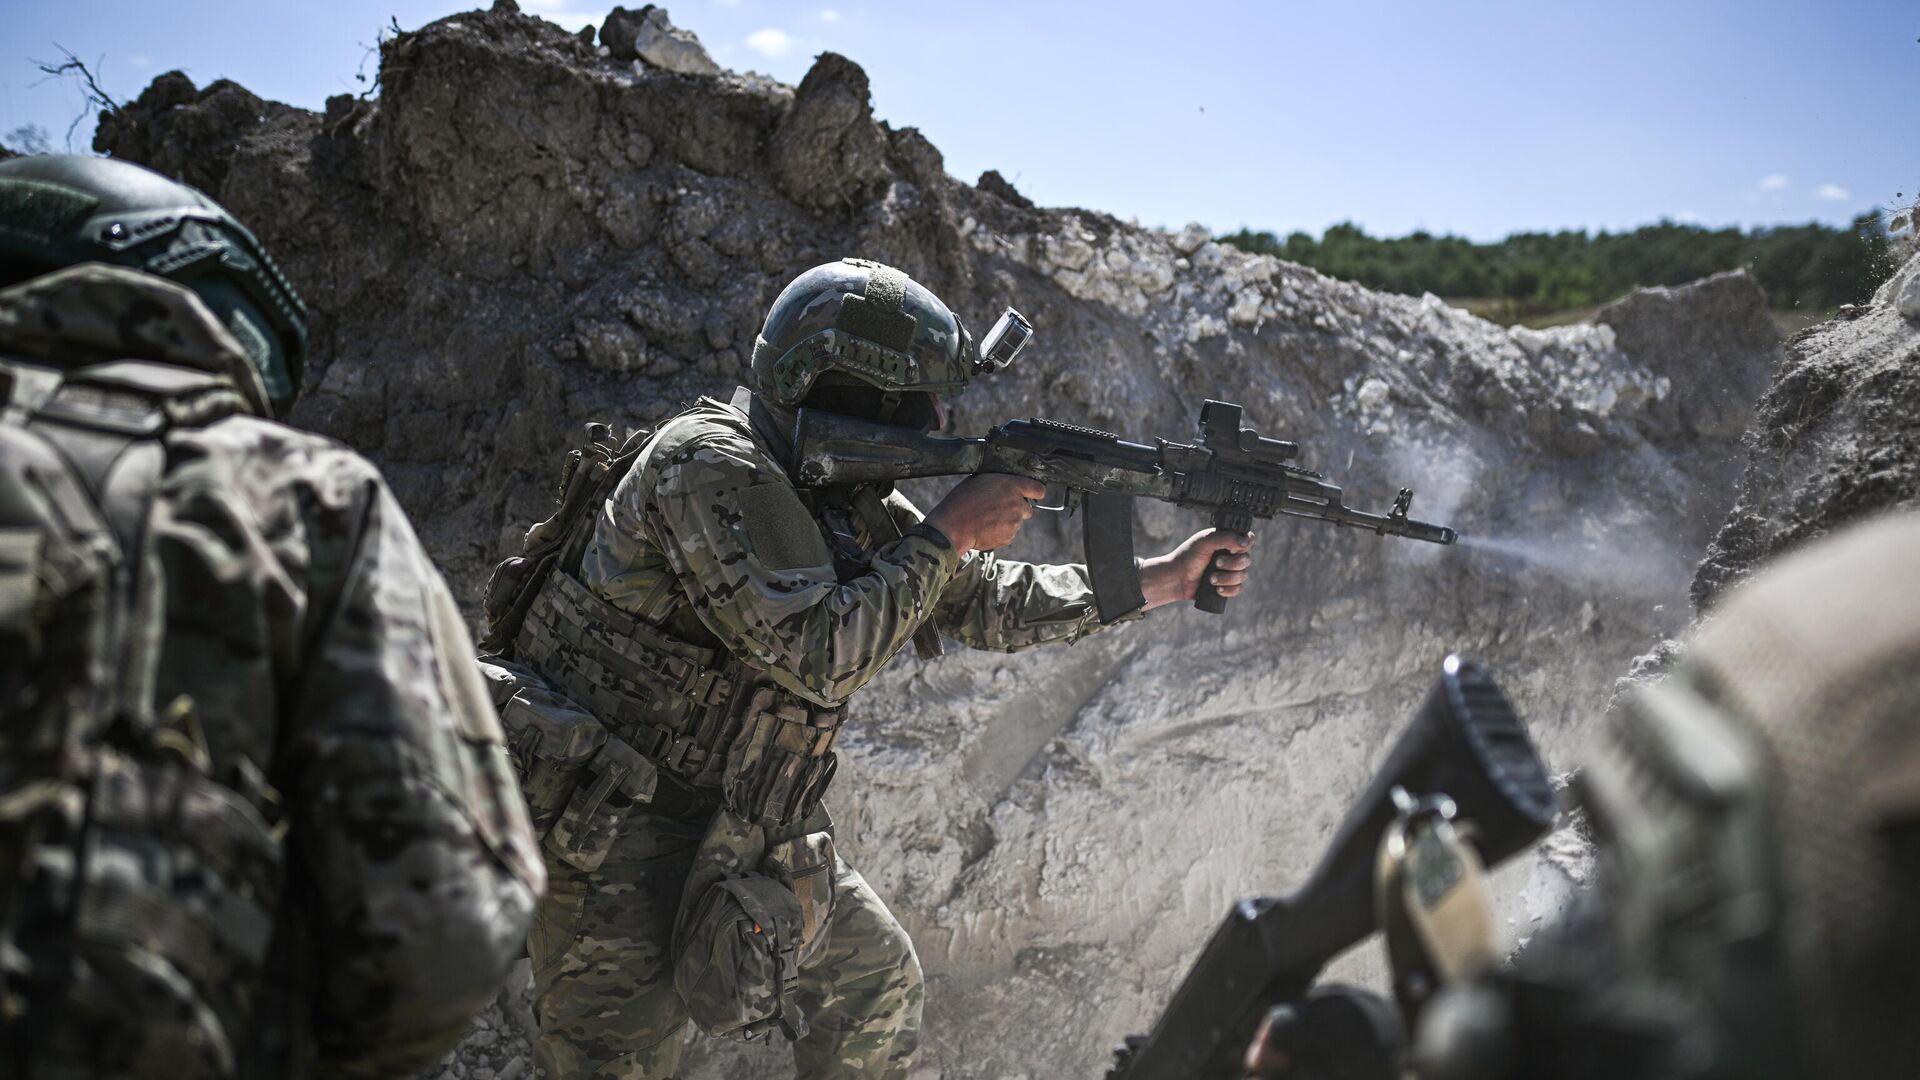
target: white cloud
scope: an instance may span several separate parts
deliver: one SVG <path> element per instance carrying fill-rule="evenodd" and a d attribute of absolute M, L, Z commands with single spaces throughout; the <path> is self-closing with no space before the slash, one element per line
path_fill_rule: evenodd
<path fill-rule="evenodd" d="M 1684 209 L 1674 215 L 1674 220 L 1680 224 L 1693 225 L 1701 224 L 1703 218 L 1696 210 Z"/>
<path fill-rule="evenodd" d="M 593 12 L 572 9 L 573 0 L 521 0 L 521 7 L 527 13 L 557 24 L 567 29 L 576 31 L 597 20 L 598 15 Z"/>
<path fill-rule="evenodd" d="M 129 65 L 137 69 L 143 69 L 150 68 L 154 62 L 152 57 L 146 54 L 135 53 L 128 56 L 127 61 Z"/>
<path fill-rule="evenodd" d="M 819 12 L 818 17 L 820 21 L 831 24 L 840 22 L 842 18 L 841 13 L 833 9 L 826 9 Z"/>
<path fill-rule="evenodd" d="M 1782 190 L 1789 186 L 1789 179 L 1785 175 L 1776 173 L 1764 177 L 1760 180 L 1758 185 L 1761 190 L 1766 191 Z"/>
<path fill-rule="evenodd" d="M 736 8 L 740 6 L 741 0 L 716 0 L 716 5 L 722 8 Z"/>
<path fill-rule="evenodd" d="M 1824 201 L 1845 201 L 1852 198 L 1851 192 L 1847 189 L 1836 184 L 1830 182 L 1821 184 L 1815 192 L 1816 197 Z"/>
<path fill-rule="evenodd" d="M 767 27 L 753 32 L 746 37 L 745 42 L 748 48 L 769 58 L 777 58 L 789 52 L 795 44 L 793 38 L 784 30 L 773 27 Z"/>

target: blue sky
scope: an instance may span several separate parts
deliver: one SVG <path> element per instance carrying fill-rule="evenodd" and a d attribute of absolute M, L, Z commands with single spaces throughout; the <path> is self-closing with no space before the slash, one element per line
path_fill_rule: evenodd
<path fill-rule="evenodd" d="M 684 0 L 669 7 L 676 24 L 694 30 L 722 64 L 798 82 L 818 51 L 839 50 L 868 70 L 879 117 L 922 129 L 946 155 L 949 171 L 968 181 L 995 167 L 1041 204 L 1089 206 L 1150 225 L 1319 230 L 1345 218 L 1389 236 L 1419 228 L 1489 239 L 1523 228 L 1624 228 L 1667 217 L 1713 225 L 1844 220 L 1920 188 L 1920 146 L 1912 135 L 1920 93 L 1920 3 L 1913 0 L 1582 0 L 1376 0 L 1059 4 L 1014 1 Z M 0 0 L 0 135 L 31 122 L 49 130 L 57 147 L 79 106 L 74 87 L 41 77 L 29 59 L 57 59 L 56 41 L 98 67 L 109 92 L 131 98 L 158 72 L 180 67 L 201 83 L 227 76 L 268 97 L 316 109 L 330 93 L 356 92 L 366 49 L 391 18 L 407 29 L 473 5 L 439 0 Z M 606 8 L 580 0 L 521 0 L 523 9 L 571 27 L 598 21 Z M 90 120 L 74 136 L 86 148 Z"/>

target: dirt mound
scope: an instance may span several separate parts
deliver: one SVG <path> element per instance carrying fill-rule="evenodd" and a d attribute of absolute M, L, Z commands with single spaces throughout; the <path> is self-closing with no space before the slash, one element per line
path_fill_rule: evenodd
<path fill-rule="evenodd" d="M 1920 309 L 1909 315 L 1901 310 L 1900 298 L 1920 291 L 1920 256 L 1914 257 L 1876 292 L 1872 302 L 1852 314 L 1809 329 L 1789 342 L 1786 358 L 1760 400 L 1752 427 L 1738 501 L 1714 539 L 1693 585 L 1693 599 L 1702 608 L 1762 563 L 1784 551 L 1878 511 L 1920 505 Z"/>
<path fill-rule="evenodd" d="M 556 461 L 587 419 L 637 423 L 740 380 L 759 320 L 782 285 L 802 268 L 853 253 L 900 265 L 981 327 L 1011 303 L 1034 319 L 1040 340 L 1020 369 L 983 382 L 955 404 L 963 432 L 1009 416 L 1047 415 L 1137 436 L 1187 437 L 1203 398 L 1238 400 L 1266 433 L 1298 439 L 1359 505 L 1380 508 L 1403 482 L 1419 489 L 1414 514 L 1459 527 L 1463 545 L 1445 550 L 1298 522 L 1265 529 L 1257 584 L 1223 618 L 1176 610 L 1065 650 L 901 661 L 858 701 L 833 802 L 846 850 L 911 929 L 930 975 L 925 1076 L 1096 1076 L 1112 1042 L 1147 1022 L 1231 898 L 1297 880 L 1450 650 L 1478 654 L 1504 675 L 1555 765 L 1565 767 L 1614 674 L 1683 621 L 1688 573 L 1728 506 L 1746 408 L 1779 354 L 1756 285 L 1739 273 L 1623 301 L 1586 326 L 1508 331 L 1428 298 L 1384 295 L 1210 242 L 1204 230 L 1148 231 L 1087 210 L 1036 208 L 992 172 L 976 188 L 947 175 L 939 152 L 916 131 L 875 122 L 860 67 L 825 53 L 797 89 L 745 74 L 681 74 L 603 55 L 587 41 L 503 5 L 442 20 L 384 45 L 378 100 L 332 99 L 323 115 L 263 102 L 236 85 L 164 76 L 100 130 L 99 148 L 162 167 L 216 194 L 262 235 L 315 308 L 312 386 L 295 420 L 350 441 L 378 460 L 467 603 L 507 541 L 548 510 Z M 478 1080 L 528 1075 L 522 1012 L 491 1016 L 447 1069 Z M 1560 860 L 1518 869 L 1517 932 L 1566 885 Z M 781 1049 L 700 1045 L 693 1075 L 740 1074 Z M 1163 506 L 1139 508 L 1142 546 L 1165 547 L 1203 523 Z M 1072 556 L 1071 524 L 1033 528 L 1016 555 Z"/>

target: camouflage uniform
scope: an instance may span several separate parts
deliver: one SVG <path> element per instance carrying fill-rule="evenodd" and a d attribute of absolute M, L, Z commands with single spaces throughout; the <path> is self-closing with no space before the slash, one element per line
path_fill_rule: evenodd
<path fill-rule="evenodd" d="M 968 646 L 1009 652 L 1048 642 L 1070 641 L 1099 629 L 1085 567 L 1031 565 L 977 552 L 963 557 L 897 492 L 885 504 L 903 534 L 892 540 L 859 534 L 871 555 L 858 574 L 836 566 L 834 525 L 804 503 L 780 461 L 786 452 L 778 423 L 753 422 L 744 389 L 728 404 L 706 400 L 667 423 L 603 507 L 579 577 L 596 596 L 681 640 L 718 645 L 752 671 L 819 706 L 837 706 L 886 667 L 926 619 Z M 605 862 L 592 873 L 550 861 L 551 890 L 537 916 L 531 942 L 541 1034 L 537 1057 L 551 1078 L 671 1077 L 678 1067 L 688 1012 L 674 989 L 671 950 L 676 913 L 701 879 L 752 865 L 758 849 L 739 851 L 737 866 L 694 865 L 718 797 L 697 797 L 671 812 L 641 812 L 615 838 Z M 860 875 L 835 854 L 834 902 L 824 946 L 801 966 L 798 997 L 813 1030 L 794 1044 L 800 1076 L 904 1077 L 916 1046 L 922 996 L 920 968 L 907 934 Z M 726 862 L 729 848 L 708 844 L 709 855 Z"/>
<path fill-rule="evenodd" d="M 198 416 L 168 397 L 164 469 L 158 471 L 139 559 L 162 612 L 152 622 L 152 708 L 173 718 L 207 790 L 241 796 L 285 838 L 279 879 L 209 898 L 205 881 L 173 880 L 192 900 L 158 900 L 145 924 L 96 926 L 88 964 L 10 979 L 32 1023 L 24 1075 L 396 1076 L 424 1068 L 454 1044 L 517 957 L 545 876 L 460 615 L 398 504 L 371 463 L 332 441 L 264 419 L 265 393 L 240 344 L 188 289 L 137 271 L 89 262 L 0 291 L 0 389 L 7 393 L 5 424 L 34 426 L 47 408 L 142 407 L 142 388 L 199 379 Z M 15 785 L 31 753 L 32 696 L 0 702 L 12 714 L 0 729 L 0 794 Z M 0 574 L 0 613 L 58 610 L 58 579 L 27 563 L 25 576 Z M 256 930 L 269 947 L 264 963 L 220 976 L 234 938 Z M 136 995 L 147 979 L 207 1011 L 175 1015 Z M 181 973 L 155 941 L 194 942 L 209 934 L 213 943 L 180 951 L 206 967 Z M 0 490 L 0 505 L 34 499 L 32 490 Z M 147 847 L 144 855 L 160 867 L 165 848 Z"/>

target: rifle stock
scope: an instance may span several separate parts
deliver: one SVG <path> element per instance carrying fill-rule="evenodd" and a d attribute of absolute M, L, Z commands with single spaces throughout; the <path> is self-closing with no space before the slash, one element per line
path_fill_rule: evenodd
<path fill-rule="evenodd" d="M 837 486 L 945 476 L 965 476 L 981 470 L 987 459 L 987 440 L 940 437 L 901 426 L 881 424 L 804 408 L 799 411 L 795 435 L 798 481 L 805 486 Z"/>

